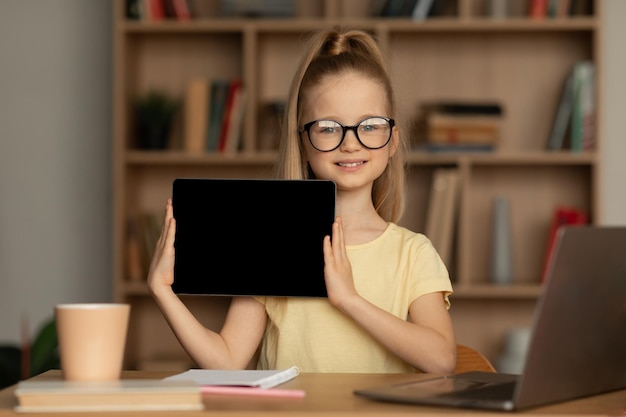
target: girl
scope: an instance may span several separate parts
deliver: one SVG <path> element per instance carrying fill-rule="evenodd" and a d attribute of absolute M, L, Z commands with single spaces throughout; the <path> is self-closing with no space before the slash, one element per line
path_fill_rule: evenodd
<path fill-rule="evenodd" d="M 331 29 L 313 35 L 291 86 L 279 154 L 278 177 L 288 179 L 332 179 L 337 185 L 336 220 L 323 245 L 328 299 L 253 297 L 233 297 L 223 328 L 218 334 L 201 325 L 171 289 L 173 278 L 175 225 L 170 199 L 167 204 L 163 228 L 149 272 L 148 285 L 153 296 L 179 341 L 191 357 L 203 368 L 244 369 L 260 347 L 258 369 L 283 369 L 296 364 L 303 372 L 415 372 L 452 373 L 455 367 L 456 346 L 450 317 L 448 296 L 452 290 L 447 270 L 428 239 L 395 224 L 402 215 L 404 200 L 404 143 L 393 118 L 395 113 L 394 96 L 382 55 L 374 39 L 364 31 Z"/>

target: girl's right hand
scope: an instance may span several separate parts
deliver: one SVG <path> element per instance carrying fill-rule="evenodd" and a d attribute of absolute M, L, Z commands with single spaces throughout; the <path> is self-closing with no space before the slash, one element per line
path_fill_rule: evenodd
<path fill-rule="evenodd" d="M 157 242 L 151 262 L 147 281 L 149 289 L 153 295 L 158 295 L 162 290 L 171 291 L 171 287 L 174 281 L 174 268 L 175 252 L 174 245 L 176 224 L 173 215 L 172 203 L 171 198 L 166 202 L 165 214 L 160 236 Z"/>

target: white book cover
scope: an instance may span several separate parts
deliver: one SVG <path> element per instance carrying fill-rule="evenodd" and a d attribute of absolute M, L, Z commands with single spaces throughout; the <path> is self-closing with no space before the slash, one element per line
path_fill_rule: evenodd
<path fill-rule="evenodd" d="M 283 370 L 220 370 L 192 369 L 166 378 L 163 380 L 190 380 L 201 386 L 233 386 L 254 387 L 262 389 L 266 389 L 274 387 L 290 380 L 299 375 L 300 371 L 298 367 L 294 366 Z"/>

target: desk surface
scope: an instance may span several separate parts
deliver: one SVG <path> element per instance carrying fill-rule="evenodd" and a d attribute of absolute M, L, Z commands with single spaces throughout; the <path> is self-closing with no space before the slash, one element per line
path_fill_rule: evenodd
<path fill-rule="evenodd" d="M 305 398 L 295 399 L 233 396 L 229 395 L 204 395 L 205 411 L 186 411 L 178 413 L 185 416 L 226 415 L 230 417 L 244 416 L 265 417 L 274 417 L 281 414 L 312 417 L 318 415 L 326 417 L 359 415 L 376 416 L 414 416 L 419 413 L 446 415 L 482 415 L 492 417 L 500 415 L 512 416 L 512 413 L 498 413 L 440 407 L 428 407 L 378 402 L 358 397 L 353 394 L 353 389 L 409 381 L 429 377 L 425 375 L 397 374 L 303 374 L 279 387 L 283 388 L 304 389 L 307 394 Z M 528 414 L 550 416 L 584 416 L 597 415 L 622 416 L 626 415 L 626 389 L 597 396 L 531 409 L 519 414 Z M 0 417 L 36 415 L 13 412 L 13 407 L 17 404 L 13 386 L 0 391 Z M 124 371 L 123 378 L 161 378 L 172 374 L 165 372 Z M 161 413 L 134 411 L 126 413 L 121 412 L 105 414 L 112 415 L 126 415 L 137 417 L 175 414 L 170 411 Z M 61 379 L 61 374 L 57 369 L 34 377 L 39 380 L 50 380 Z M 75 416 L 79 413 L 54 413 L 57 417 Z M 88 415 L 101 415 L 105 413 L 90 413 Z"/>

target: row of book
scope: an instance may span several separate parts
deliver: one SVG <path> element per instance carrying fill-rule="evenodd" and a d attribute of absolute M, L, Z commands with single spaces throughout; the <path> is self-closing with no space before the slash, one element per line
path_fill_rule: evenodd
<path fill-rule="evenodd" d="M 242 128 L 246 97 L 246 90 L 241 80 L 237 78 L 208 80 L 203 78 L 198 78 L 188 82 L 185 94 L 184 113 L 184 128 L 183 149 L 188 152 L 197 153 L 205 152 L 234 153 L 239 150 L 242 140 Z"/>
<path fill-rule="evenodd" d="M 541 18 L 563 18 L 573 16 L 592 15 L 592 0 L 517 0 L 513 1 L 503 0 L 484 0 L 483 9 L 479 12 L 486 17 L 497 18 L 520 17 L 526 16 L 534 19 Z M 456 0 L 375 0 L 370 2 L 370 15 L 385 17 L 408 17 L 418 21 L 441 16 L 457 16 L 459 7 Z"/>
<path fill-rule="evenodd" d="M 433 17 L 445 15 L 453 15 L 457 13 L 456 0 L 383 0 L 375 1 L 370 2 L 370 16 L 393 17 L 409 17 L 415 20 L 421 21 Z"/>
<path fill-rule="evenodd" d="M 419 139 L 419 148 L 431 152 L 482 152 L 494 150 L 500 141 L 504 111 L 501 104 L 494 102 L 460 101 L 437 101 L 422 104 L 419 111 L 421 116 Z"/>
<path fill-rule="evenodd" d="M 460 193 L 460 174 L 458 168 L 452 167 L 443 167 L 433 170 L 425 224 L 424 233 L 431 241 L 433 245 L 437 250 L 443 262 L 450 268 L 454 265 L 454 245 L 457 215 Z M 544 262 L 540 280 L 545 281 L 555 248 L 557 231 L 561 227 L 583 225 L 589 224 L 589 213 L 577 207 L 565 205 L 559 205 L 554 209 L 547 233 L 547 241 L 544 258 Z M 496 252 L 491 256 L 499 256 Z"/>
<path fill-rule="evenodd" d="M 192 11 L 189 0 L 126 0 L 126 17 L 131 20 L 152 21 L 159 21 L 167 19 L 171 19 L 183 21 L 191 19 Z"/>
<path fill-rule="evenodd" d="M 419 148 L 431 152 L 482 152 L 494 150 L 500 141 L 504 110 L 499 103 L 463 102 L 440 101 L 421 104 L 418 136 Z M 584 60 L 575 63 L 564 82 L 560 99 L 557 104 L 550 132 L 545 144 L 547 151 L 557 151 L 568 150 L 574 152 L 588 151 L 595 147 L 596 107 L 596 70 L 593 62 Z"/>
<path fill-rule="evenodd" d="M 595 65 L 589 61 L 579 61 L 574 64 L 572 69 L 567 76 L 563 86 L 560 100 L 558 104 L 549 138 L 546 145 L 547 150 L 554 151 L 566 149 L 576 152 L 593 149 L 595 143 L 596 95 L 595 76 Z"/>
<path fill-rule="evenodd" d="M 112 381 L 69 381 L 61 379 L 35 379 L 20 381 L 14 391 L 17 403 L 13 409 L 18 412 L 27 413 L 35 412 L 44 414 L 101 412 L 140 411 L 148 412 L 204 410 L 203 394 L 259 396 L 277 394 L 288 395 L 285 391 L 280 392 L 271 389 L 297 377 L 301 373 L 299 368 L 293 366 L 287 369 L 255 370 L 221 370 L 191 369 L 163 378 L 131 379 L 123 379 Z M 291 390 L 290 394 L 300 397 L 306 394 L 300 390 Z"/>
<path fill-rule="evenodd" d="M 295 15 L 297 3 L 293 0 L 257 0 L 253 1 L 241 0 L 126 0 L 126 17 L 131 20 L 148 21 L 157 21 L 170 20 L 187 21 L 191 19 L 211 16 L 230 17 L 291 17 Z"/>
<path fill-rule="evenodd" d="M 592 2 L 589 0 L 529 0 L 528 11 L 528 15 L 533 18 L 560 18 L 579 15 L 592 15 Z"/>

